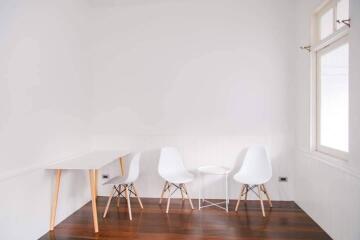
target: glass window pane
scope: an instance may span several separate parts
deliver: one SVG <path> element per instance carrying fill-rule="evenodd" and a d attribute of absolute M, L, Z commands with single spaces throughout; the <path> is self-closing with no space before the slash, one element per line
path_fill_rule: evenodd
<path fill-rule="evenodd" d="M 348 123 L 349 107 L 348 84 L 349 44 L 347 43 L 321 56 L 320 61 L 320 79 L 321 83 L 320 96 L 320 145 L 343 151 L 348 153 Z"/>
<path fill-rule="evenodd" d="M 342 0 L 338 2 L 337 7 L 337 20 L 344 20 L 349 19 L 349 0 Z M 337 30 L 346 24 L 341 23 L 337 23 Z"/>
<path fill-rule="evenodd" d="M 331 8 L 320 17 L 320 39 L 323 39 L 333 33 L 334 19 L 333 20 L 334 14 L 334 10 L 335 9 Z"/>

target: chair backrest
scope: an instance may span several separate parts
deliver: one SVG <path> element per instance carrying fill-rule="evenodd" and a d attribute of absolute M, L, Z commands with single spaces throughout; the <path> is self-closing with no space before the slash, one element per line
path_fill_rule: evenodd
<path fill-rule="evenodd" d="M 160 157 L 158 167 L 158 172 L 161 177 L 165 177 L 173 174 L 187 172 L 187 171 L 183 163 L 182 158 L 180 154 L 176 148 L 172 147 L 165 147 L 161 149 Z"/>
<path fill-rule="evenodd" d="M 129 167 L 127 168 L 126 177 L 126 181 L 129 182 L 133 182 L 138 178 L 139 174 L 139 169 L 141 153 L 132 153 L 134 154 L 130 154 L 124 158 L 126 159 L 124 160 L 130 160 L 125 162 L 129 162 Z"/>
<path fill-rule="evenodd" d="M 255 145 L 250 147 L 249 147 L 247 151 L 245 156 L 244 161 L 240 169 L 239 174 L 250 176 L 254 179 L 258 179 L 258 181 L 267 182 L 272 176 L 272 170 L 271 161 L 269 157 L 268 156 L 266 149 L 264 145 Z"/>

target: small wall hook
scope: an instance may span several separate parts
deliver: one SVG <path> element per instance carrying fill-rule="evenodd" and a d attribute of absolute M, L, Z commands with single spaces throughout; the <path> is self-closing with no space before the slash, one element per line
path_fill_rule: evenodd
<path fill-rule="evenodd" d="M 346 26 L 350 28 L 351 24 L 350 25 L 351 20 L 350 17 L 349 19 L 341 20 L 336 20 L 337 23 L 341 24 L 342 23 L 346 25 Z"/>
<path fill-rule="evenodd" d="M 311 45 L 306 45 L 308 46 L 301 46 L 300 49 L 304 50 L 308 50 L 306 51 L 311 52 Z"/>

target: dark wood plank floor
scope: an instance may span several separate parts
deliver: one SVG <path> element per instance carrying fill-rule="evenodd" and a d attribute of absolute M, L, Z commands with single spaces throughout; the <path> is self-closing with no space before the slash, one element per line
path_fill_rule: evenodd
<path fill-rule="evenodd" d="M 158 199 L 143 199 L 144 208 L 142 211 L 135 198 L 131 200 L 133 211 L 133 221 L 129 221 L 127 211 L 126 202 L 122 200 L 120 208 L 116 208 L 116 201 L 113 201 L 106 219 L 101 218 L 106 202 L 106 197 L 98 197 L 99 225 L 100 232 L 96 234 L 93 231 L 91 208 L 90 202 L 59 224 L 53 232 L 45 234 L 41 239 L 61 240 L 76 239 L 104 239 L 108 240 L 115 239 L 144 239 L 148 240 L 163 239 L 188 240 L 209 239 L 213 240 L 222 239 L 260 240 L 267 239 L 304 239 L 308 240 L 315 239 L 331 239 L 314 221 L 293 202 L 274 202 L 271 211 L 266 204 L 266 211 L 267 217 L 263 218 L 258 201 L 251 201 L 243 202 L 238 213 L 233 212 L 235 201 L 230 202 L 231 212 L 227 213 L 217 208 L 207 208 L 200 210 L 191 210 L 188 203 L 183 204 L 181 200 L 172 200 L 169 214 L 165 213 L 166 204 L 158 205 Z"/>

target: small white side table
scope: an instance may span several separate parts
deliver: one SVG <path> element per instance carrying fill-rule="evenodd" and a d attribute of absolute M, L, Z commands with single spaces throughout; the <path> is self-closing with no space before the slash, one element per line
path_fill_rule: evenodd
<path fill-rule="evenodd" d="M 198 173 L 201 180 L 201 185 L 199 189 L 199 210 L 202 208 L 213 206 L 220 208 L 228 212 L 229 197 L 228 196 L 228 175 L 230 171 L 230 169 L 225 167 L 212 165 L 210 166 L 203 166 L 198 168 Z M 203 197 L 202 190 L 204 186 L 203 181 L 203 176 L 206 175 L 223 175 L 225 179 L 225 201 L 217 202 L 213 202 L 209 200 L 207 200 Z M 221 204 L 224 204 L 225 202 L 225 207 L 221 206 Z M 207 204 L 202 204 L 202 202 L 206 203 Z"/>

